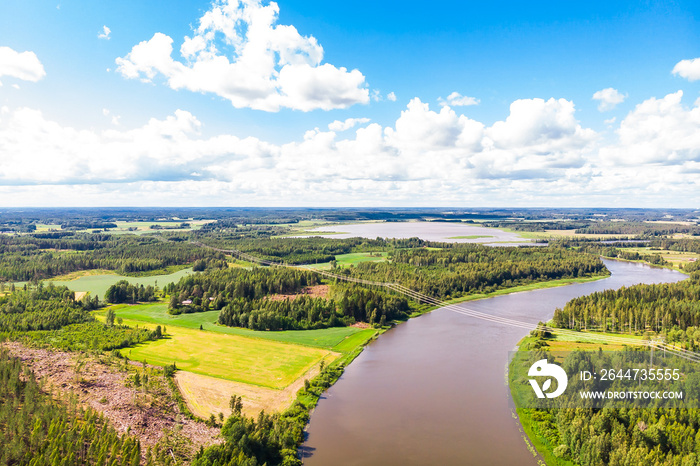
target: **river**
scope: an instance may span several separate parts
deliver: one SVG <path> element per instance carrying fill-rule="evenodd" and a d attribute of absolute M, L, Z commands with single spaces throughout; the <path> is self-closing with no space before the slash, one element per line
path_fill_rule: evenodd
<path fill-rule="evenodd" d="M 446 309 L 438 309 L 392 328 L 367 347 L 323 397 L 311 417 L 307 440 L 303 447 L 304 464 L 308 466 L 347 465 L 537 465 L 536 460 L 526 447 L 513 414 L 505 373 L 509 353 L 528 331 L 472 318 Z M 487 313 L 533 323 L 550 320 L 556 307 L 561 307 L 572 298 L 603 290 L 643 283 L 675 282 L 684 279 L 685 275 L 667 269 L 655 268 L 636 263 L 603 260 L 613 275 L 603 280 L 560 287 L 511 294 L 465 303 L 464 307 Z"/>

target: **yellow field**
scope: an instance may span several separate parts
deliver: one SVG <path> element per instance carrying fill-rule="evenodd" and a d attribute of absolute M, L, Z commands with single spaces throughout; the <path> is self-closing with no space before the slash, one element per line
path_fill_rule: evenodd
<path fill-rule="evenodd" d="M 296 397 L 296 393 L 304 386 L 304 381 L 312 379 L 319 373 L 320 364 L 315 364 L 312 368 L 291 384 L 281 390 L 274 389 L 220 379 L 184 371 L 177 371 L 175 378 L 176 382 L 191 412 L 203 418 L 207 418 L 212 414 L 218 417 L 218 412 L 228 416 L 230 412 L 229 401 L 233 394 L 243 397 L 243 413 L 248 416 L 256 416 L 262 410 L 268 413 L 275 412 L 281 412 L 290 406 Z M 325 358 L 328 363 L 337 357 L 338 353 L 331 353 Z"/>
<path fill-rule="evenodd" d="M 169 338 L 147 343 L 121 351 L 131 359 L 161 365 L 176 364 L 179 369 L 218 378 L 276 389 L 284 389 L 332 352 L 327 350 L 234 335 L 229 335 L 180 327 L 167 327 Z"/>
<path fill-rule="evenodd" d="M 638 247 L 636 248 L 625 248 L 625 251 L 634 252 L 645 255 L 654 254 L 659 254 L 665 260 L 671 263 L 674 268 L 678 269 L 680 265 L 688 265 L 693 259 L 700 260 L 700 254 L 689 252 L 685 252 L 666 250 L 653 250 L 648 247 Z"/>

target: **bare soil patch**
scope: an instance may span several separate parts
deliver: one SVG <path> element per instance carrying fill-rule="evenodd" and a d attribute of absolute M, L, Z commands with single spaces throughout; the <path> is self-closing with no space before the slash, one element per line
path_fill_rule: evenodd
<path fill-rule="evenodd" d="M 124 362 L 108 363 L 106 358 L 86 357 L 80 354 L 41 349 L 29 348 L 15 342 L 7 342 L 2 344 L 13 356 L 19 358 L 25 366 L 33 371 L 38 379 L 45 378 L 47 382 L 46 389 L 55 395 L 73 393 L 81 405 L 90 407 L 102 413 L 119 433 L 129 432 L 139 438 L 144 451 L 150 446 L 154 445 L 169 432 L 180 430 L 179 434 L 191 440 L 193 447 L 206 446 L 220 442 L 219 429 L 208 427 L 204 423 L 193 421 L 181 413 L 166 380 L 161 376 L 151 375 L 148 389 L 127 386 L 129 374 L 123 367 Z"/>
<path fill-rule="evenodd" d="M 361 329 L 368 329 L 373 327 L 369 324 L 364 322 L 357 322 L 351 325 L 351 327 L 353 327 Z"/>
<path fill-rule="evenodd" d="M 278 294 L 272 295 L 267 297 L 268 300 L 275 301 L 279 301 L 283 300 L 288 299 L 292 300 L 300 296 L 305 295 L 314 298 L 320 297 L 321 298 L 326 298 L 328 294 L 330 289 L 329 285 L 316 285 L 304 288 L 301 293 L 291 294 Z"/>

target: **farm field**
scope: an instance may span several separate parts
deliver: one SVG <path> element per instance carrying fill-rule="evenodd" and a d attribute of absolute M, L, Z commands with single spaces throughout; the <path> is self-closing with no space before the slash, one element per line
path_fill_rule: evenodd
<path fill-rule="evenodd" d="M 65 286 L 74 291 L 79 292 L 88 292 L 93 296 L 97 295 L 102 300 L 106 292 L 109 287 L 121 280 L 126 280 L 133 284 L 148 286 L 148 285 L 161 287 L 169 283 L 178 281 L 184 276 L 192 273 L 192 268 L 186 268 L 170 274 L 164 275 L 157 275 L 142 277 L 133 277 L 118 275 L 112 272 L 105 271 L 101 271 L 97 274 L 92 271 L 79 272 L 55 279 L 46 280 L 46 282 L 50 282 L 57 286 Z"/>
<path fill-rule="evenodd" d="M 169 329 L 173 326 L 199 330 L 201 324 L 204 331 L 241 336 L 334 350 L 341 352 L 350 351 L 370 338 L 377 332 L 373 329 L 361 329 L 353 327 L 338 327 L 314 330 L 266 331 L 257 331 L 241 328 L 217 325 L 218 311 L 212 311 L 174 316 L 167 313 L 167 303 L 151 303 L 150 304 L 128 305 L 124 304 L 112 306 L 117 316 L 127 320 L 138 321 L 164 325 Z M 100 311 L 96 316 L 104 316 L 105 311 Z"/>
<path fill-rule="evenodd" d="M 382 262 L 386 260 L 387 252 L 375 252 L 373 253 L 353 253 L 337 255 L 336 258 L 337 266 L 342 267 L 346 267 L 363 262 Z M 323 270 L 330 270 L 331 266 L 330 261 L 326 263 L 316 264 L 306 266 L 309 268 Z"/>
<path fill-rule="evenodd" d="M 130 359 L 162 366 L 175 363 L 179 370 L 176 375 L 176 382 L 190 410 L 202 418 L 229 412 L 228 402 L 232 394 L 242 396 L 245 414 L 255 416 L 262 410 L 269 412 L 281 412 L 291 405 L 305 381 L 319 374 L 321 361 L 328 365 L 343 355 L 354 351 L 375 335 L 378 330 L 347 327 L 300 331 L 264 332 L 216 325 L 218 311 L 214 311 L 173 316 L 167 314 L 167 304 L 163 302 L 133 305 L 122 304 L 111 306 L 117 317 L 122 318 L 125 325 L 153 328 L 157 325 L 166 326 L 168 338 L 121 351 Z M 94 313 L 98 319 L 105 320 L 106 309 Z"/>
<path fill-rule="evenodd" d="M 136 346 L 122 351 L 123 354 L 133 360 L 146 361 L 151 364 L 163 366 L 175 363 L 179 369 L 203 375 L 275 389 L 285 388 L 323 359 L 334 360 L 338 355 L 327 350 L 266 340 L 170 326 L 167 330 L 170 337 Z M 133 321 L 125 321 L 126 324 L 137 324 Z"/>
<path fill-rule="evenodd" d="M 636 247 L 632 248 L 625 248 L 625 251 L 632 252 L 637 252 L 645 255 L 654 254 L 658 254 L 665 260 L 671 263 L 674 269 L 679 269 L 679 265 L 685 265 L 694 260 L 700 260 L 700 254 L 689 252 L 684 252 L 678 251 L 653 249 L 649 247 Z"/>

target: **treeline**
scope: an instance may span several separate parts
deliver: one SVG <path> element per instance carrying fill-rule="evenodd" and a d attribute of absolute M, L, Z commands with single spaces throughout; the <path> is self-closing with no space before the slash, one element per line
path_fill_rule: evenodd
<path fill-rule="evenodd" d="M 101 415 L 91 409 L 78 408 L 74 399 L 57 401 L 42 390 L 33 373 L 24 368 L 18 359 L 10 358 L 6 351 L 0 351 L 0 446 L 0 463 L 10 465 L 123 465 L 136 466 L 141 463 L 140 441 L 128 435 L 119 435 Z"/>
<path fill-rule="evenodd" d="M 171 295 L 170 312 L 176 314 L 183 312 L 195 312 L 221 309 L 234 299 L 241 298 L 247 300 L 258 300 L 270 294 L 287 294 L 296 293 L 308 286 L 316 285 L 320 283 L 318 275 L 311 272 L 282 268 L 254 268 L 250 270 L 239 268 L 231 268 L 210 271 L 206 273 L 188 275 L 184 277 L 176 284 L 172 283 L 165 286 L 164 291 Z M 182 301 L 192 301 L 190 305 L 182 305 Z"/>
<path fill-rule="evenodd" d="M 395 282 L 412 289 L 441 299 L 457 297 L 476 292 L 489 292 L 502 288 L 547 280 L 588 277 L 606 272 L 605 266 L 598 257 L 560 248 L 550 247 L 496 247 L 469 244 L 453 246 L 449 249 L 436 250 L 430 249 L 397 250 L 390 253 L 391 263 L 381 262 L 363 262 L 351 268 L 338 269 L 335 273 L 382 282 Z"/>
<path fill-rule="evenodd" d="M 0 297 L 0 332 L 15 331 L 50 330 L 60 328 L 70 324 L 86 322 L 93 320 L 91 316 L 80 303 L 76 302 L 74 292 L 65 287 L 56 287 L 51 284 L 46 287 L 40 284 L 36 289 L 27 291 L 19 291 Z"/>
<path fill-rule="evenodd" d="M 322 263 L 334 260 L 336 255 L 358 252 L 374 252 L 397 248 L 410 248 L 421 247 L 429 243 L 417 238 L 403 239 L 374 239 L 358 238 L 340 239 L 313 237 L 309 238 L 277 238 L 249 236 L 247 230 L 239 233 L 226 232 L 204 236 L 198 232 L 198 238 L 208 245 L 224 249 L 235 249 L 265 260 L 293 265 Z"/>
<path fill-rule="evenodd" d="M 589 226 L 591 222 L 585 221 L 532 221 L 528 222 L 520 221 L 489 221 L 482 224 L 487 227 L 498 228 L 506 228 L 518 231 L 541 232 L 549 230 L 563 230 L 582 229 Z"/>
<path fill-rule="evenodd" d="M 579 250 L 588 254 L 601 255 L 606 257 L 634 261 L 644 261 L 654 265 L 663 266 L 670 264 L 660 254 L 652 252 L 649 254 L 644 254 L 637 251 L 630 251 L 626 249 L 629 247 L 640 247 L 639 243 L 629 243 L 626 245 L 623 243 L 603 244 L 598 242 L 584 241 L 566 241 L 560 244 L 572 247 L 578 246 Z"/>
<path fill-rule="evenodd" d="M 384 325 L 387 321 L 406 318 L 410 309 L 408 301 L 403 297 L 391 295 L 381 291 L 363 288 L 358 286 L 338 287 L 333 293 L 336 299 L 315 298 L 303 295 L 293 299 L 273 300 L 266 299 L 248 300 L 242 298 L 234 299 L 221 309 L 218 320 L 223 325 L 249 328 L 256 330 L 302 330 L 351 325 L 356 322 Z"/>
<path fill-rule="evenodd" d="M 81 270 L 106 269 L 128 275 L 140 274 L 164 269 L 168 267 L 193 263 L 198 260 L 225 260 L 223 254 L 191 244 L 180 237 L 174 236 L 166 240 L 157 237 L 143 236 L 96 234 L 82 234 L 52 238 L 43 233 L 40 238 L 31 235 L 15 237 L 0 235 L 0 281 L 22 281 L 39 280 Z"/>
<path fill-rule="evenodd" d="M 136 285 L 132 284 L 126 280 L 121 280 L 108 288 L 104 298 L 107 303 L 129 303 L 133 304 L 139 302 L 149 302 L 157 300 L 156 299 L 154 286 L 149 285 L 145 287 L 142 285 Z"/>
<path fill-rule="evenodd" d="M 562 328 L 634 333 L 642 333 L 646 331 L 666 333 L 673 340 L 687 341 L 691 347 L 696 347 L 700 339 L 700 333 L 695 337 L 695 328 L 700 327 L 700 275 L 694 274 L 690 279 L 677 283 L 645 285 L 637 285 L 629 287 L 623 287 L 618 290 L 607 290 L 576 298 L 568 302 L 563 309 L 555 310 L 553 321 L 554 326 Z M 687 330 L 691 329 L 689 341 Z"/>
<path fill-rule="evenodd" d="M 700 235 L 700 227 L 696 224 L 654 223 L 621 221 L 623 222 L 594 222 L 586 227 L 577 229 L 575 234 L 618 234 L 631 235 L 643 237 L 651 237 L 666 236 L 680 233 L 694 235 Z"/>

